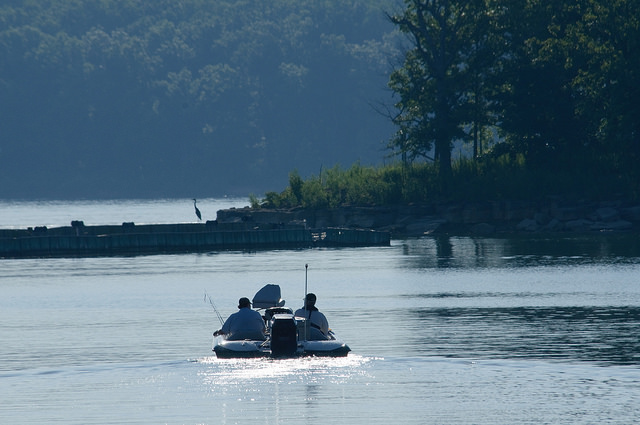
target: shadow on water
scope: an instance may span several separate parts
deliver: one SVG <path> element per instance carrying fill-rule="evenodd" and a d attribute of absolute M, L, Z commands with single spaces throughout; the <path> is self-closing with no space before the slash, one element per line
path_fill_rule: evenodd
<path fill-rule="evenodd" d="M 519 358 L 593 362 L 605 365 L 640 365 L 640 307 L 517 307 L 513 308 L 436 308 L 411 310 L 410 316 L 421 323 L 416 328 L 414 346 L 433 355 L 470 358 Z"/>
<path fill-rule="evenodd" d="M 629 259 L 636 259 L 640 257 L 640 236 L 633 234 L 537 235 L 513 235 L 506 237 L 483 238 L 479 237 L 452 237 L 447 235 L 401 240 L 404 259 L 399 266 L 411 268 L 456 268 L 519 267 L 558 264 L 582 264 L 596 261 L 615 262 L 623 262 Z"/>

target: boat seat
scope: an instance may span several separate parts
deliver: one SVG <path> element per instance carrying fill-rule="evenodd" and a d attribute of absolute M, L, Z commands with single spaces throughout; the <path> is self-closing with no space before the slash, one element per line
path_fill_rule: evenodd
<path fill-rule="evenodd" d="M 281 299 L 281 291 L 279 285 L 273 284 L 267 284 L 256 293 L 252 301 L 253 308 L 255 309 L 275 307 L 281 307 L 285 305 L 285 300 Z"/>

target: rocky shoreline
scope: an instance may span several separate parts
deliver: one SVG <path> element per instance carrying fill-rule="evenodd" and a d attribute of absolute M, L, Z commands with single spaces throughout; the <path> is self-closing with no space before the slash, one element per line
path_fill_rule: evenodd
<path fill-rule="evenodd" d="M 437 203 L 426 205 L 354 207 L 349 206 L 333 209 L 323 209 L 313 210 L 301 208 L 272 210 L 268 209 L 235 208 L 218 211 L 217 221 L 221 223 L 243 223 L 248 226 L 303 224 L 309 228 L 336 227 L 366 229 L 390 232 L 393 237 L 405 237 L 442 234 L 461 235 L 490 235 L 504 233 L 549 233 L 636 232 L 640 230 L 640 204 L 621 201 L 604 201 L 600 202 L 586 201 L 571 202 L 555 201 L 544 202 L 522 201 L 489 201 L 462 203 Z"/>

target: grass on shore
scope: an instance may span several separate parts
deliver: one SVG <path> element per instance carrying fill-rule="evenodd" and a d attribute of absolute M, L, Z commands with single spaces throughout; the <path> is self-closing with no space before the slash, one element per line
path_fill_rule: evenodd
<path fill-rule="evenodd" d="M 300 207 L 312 209 L 333 208 L 347 205 L 362 206 L 403 205 L 436 202 L 450 202 L 496 200 L 537 200 L 553 197 L 570 200 L 583 199 L 603 200 L 615 198 L 638 199 L 637 176 L 626 176 L 618 174 L 613 170 L 600 169 L 590 166 L 554 171 L 528 168 L 522 156 L 509 157 L 505 155 L 498 158 L 484 158 L 480 160 L 461 159 L 452 163 L 452 178 L 445 183 L 440 179 L 437 166 L 431 163 L 420 163 L 408 164 L 396 163 L 379 167 L 356 164 L 347 169 L 336 166 L 304 180 L 295 169 L 289 176 L 289 185 L 281 192 L 267 192 L 264 199 L 260 199 L 250 194 L 251 208 L 287 208 Z"/>

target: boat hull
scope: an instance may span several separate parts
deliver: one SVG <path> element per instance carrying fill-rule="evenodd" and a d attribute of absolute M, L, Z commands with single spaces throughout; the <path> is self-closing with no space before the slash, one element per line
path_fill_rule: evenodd
<path fill-rule="evenodd" d="M 295 352 L 287 355 L 274 355 L 271 350 L 269 343 L 264 341 L 252 341 L 248 340 L 240 341 L 233 341 L 221 340 L 215 342 L 213 350 L 218 358 L 258 358 L 262 357 L 281 358 L 290 358 L 310 356 L 323 357 L 346 357 L 351 350 L 346 344 L 338 340 L 316 341 L 300 341 Z"/>
<path fill-rule="evenodd" d="M 305 341 L 302 343 L 303 347 L 303 355 L 307 356 L 330 357 L 343 357 L 348 355 L 351 350 L 345 343 L 337 340 L 330 340 L 326 341 Z"/>
<path fill-rule="evenodd" d="M 250 358 L 265 357 L 269 356 L 270 352 L 271 351 L 260 345 L 264 342 L 262 341 L 245 341 L 222 341 L 214 345 L 213 350 L 218 358 Z"/>

